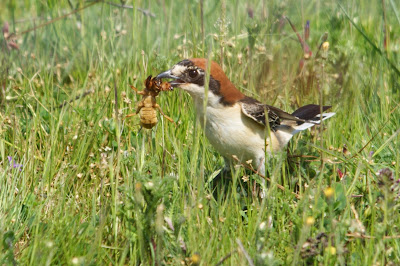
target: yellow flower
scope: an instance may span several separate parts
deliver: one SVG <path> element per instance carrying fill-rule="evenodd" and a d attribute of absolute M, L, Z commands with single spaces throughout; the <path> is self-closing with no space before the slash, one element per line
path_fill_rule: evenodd
<path fill-rule="evenodd" d="M 327 187 L 324 191 L 324 195 L 329 199 L 333 197 L 334 195 L 334 189 L 330 187 Z"/>
<path fill-rule="evenodd" d="M 198 253 L 194 253 L 191 257 L 190 259 L 193 266 L 194 265 L 199 265 L 200 263 L 200 255 Z"/>
<path fill-rule="evenodd" d="M 312 226 L 315 222 L 315 218 L 311 216 L 310 216 L 306 218 L 306 225 L 308 226 Z"/>
<path fill-rule="evenodd" d="M 322 47 L 323 51 L 327 52 L 329 48 L 329 42 L 324 42 L 322 45 Z"/>
<path fill-rule="evenodd" d="M 325 248 L 325 252 L 329 253 L 329 254 L 334 256 L 335 254 L 336 256 L 336 248 L 332 246 L 330 247 Z"/>

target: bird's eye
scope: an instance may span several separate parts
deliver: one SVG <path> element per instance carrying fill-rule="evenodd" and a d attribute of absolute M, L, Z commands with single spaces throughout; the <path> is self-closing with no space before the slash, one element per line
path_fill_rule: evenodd
<path fill-rule="evenodd" d="M 194 78 L 197 77 L 198 73 L 198 71 L 193 69 L 191 70 L 189 70 L 189 76 L 190 78 Z"/>

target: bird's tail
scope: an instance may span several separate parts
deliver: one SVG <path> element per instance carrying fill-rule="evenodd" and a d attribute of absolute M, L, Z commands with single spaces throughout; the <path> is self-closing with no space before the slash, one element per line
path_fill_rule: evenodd
<path fill-rule="evenodd" d="M 321 120 L 321 110 L 319 105 L 310 104 L 302 107 L 298 109 L 290 115 L 289 113 L 283 120 L 282 119 L 280 125 L 276 129 L 276 133 L 275 135 L 279 142 L 279 146 L 281 147 L 287 144 L 292 137 L 299 132 L 314 126 L 320 124 Z M 329 113 L 322 113 L 322 120 L 327 119 L 335 115 L 334 111 Z M 328 110 L 331 106 L 323 106 L 322 111 Z M 271 148 L 274 149 L 274 147 Z"/>
<path fill-rule="evenodd" d="M 334 112 L 324 113 L 321 114 L 321 109 L 319 105 L 311 104 L 301 107 L 290 115 L 294 116 L 306 122 L 297 122 L 295 123 L 297 124 L 292 126 L 294 130 L 290 134 L 294 135 L 299 132 L 309 128 L 315 125 L 320 124 L 321 120 L 324 120 L 325 120 L 335 115 L 335 113 Z M 322 110 L 323 112 L 332 107 L 330 106 L 323 106 Z M 321 119 L 321 115 L 322 115 L 322 119 Z"/>

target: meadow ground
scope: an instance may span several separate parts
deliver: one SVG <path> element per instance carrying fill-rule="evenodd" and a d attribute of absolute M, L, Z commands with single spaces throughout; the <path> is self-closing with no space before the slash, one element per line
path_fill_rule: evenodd
<path fill-rule="evenodd" d="M 7 0 L 0 3 L 1 24 L 9 23 L 8 34 L 5 27 L 1 36 L 0 95 L 0 265 L 103 264 L 238 265 L 313 264 L 400 265 L 399 167 L 400 163 L 400 4 L 394 0 L 327 1 L 267 0 L 241 1 L 126 1 L 135 8 L 83 1 L 25 1 Z M 267 166 L 270 180 L 267 197 L 262 200 L 252 194 L 253 184 L 261 178 L 239 165 L 234 168 L 233 178 L 212 195 L 210 183 L 223 165 L 223 160 L 206 140 L 195 118 L 191 98 L 179 89 L 161 94 L 157 99 L 166 114 L 174 119 L 175 125 L 160 116 L 158 125 L 151 130 L 140 130 L 138 117 L 124 118 L 134 111 L 140 98 L 128 85 L 141 89 L 146 76 L 164 71 L 183 58 L 206 57 L 221 63 L 229 78 L 245 93 L 261 101 L 290 111 L 309 103 L 332 105 L 336 115 L 320 127 L 296 136 L 285 151 L 270 159 Z M 284 16 L 288 17 L 308 46 L 300 44 L 298 37 Z M 329 50 L 318 49 L 325 38 L 329 45 Z M 47 22 L 45 26 L 24 32 Z"/>

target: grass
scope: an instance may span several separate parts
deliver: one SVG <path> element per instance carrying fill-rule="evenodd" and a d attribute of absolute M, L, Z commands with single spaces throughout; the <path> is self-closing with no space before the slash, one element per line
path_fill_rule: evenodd
<path fill-rule="evenodd" d="M 391 181 L 399 179 L 400 151 L 399 63 L 400 32 L 399 5 L 394 1 L 295 1 L 240 1 L 204 1 L 202 21 L 201 1 L 130 1 L 126 3 L 152 12 L 152 17 L 137 9 L 126 9 L 98 3 L 44 27 L 17 36 L 18 50 L 8 50 L 2 38 L 0 74 L 1 87 L 0 136 L 0 265 L 99 264 L 172 264 L 211 265 L 219 263 L 226 265 L 318 264 L 393 265 L 400 263 L 400 243 L 399 186 Z M 176 126 L 160 116 L 158 125 L 151 130 L 140 130 L 138 117 L 125 119 L 126 115 L 133 112 L 140 97 L 129 88 L 130 83 L 140 89 L 146 77 L 164 71 L 182 59 L 191 57 L 211 57 L 222 64 L 228 76 L 243 92 L 260 100 L 288 111 L 309 103 L 328 103 L 337 114 L 320 128 L 296 136 L 285 151 L 269 161 L 267 167 L 271 181 L 265 200 L 252 196 L 250 188 L 259 177 L 239 166 L 234 172 L 232 180 L 213 197 L 209 181 L 223 165 L 223 160 L 207 141 L 195 119 L 191 98 L 178 89 L 170 93 L 162 93 L 157 99 L 166 114 L 176 120 Z M 67 1 L 10 1 L 0 3 L 1 23 L 10 22 L 10 32 L 21 32 L 72 11 Z M 306 21 L 310 20 L 310 37 L 307 41 L 315 56 L 324 33 L 328 33 L 329 51 L 321 57 L 303 60 L 303 51 L 295 34 L 282 15 L 288 16 L 301 35 Z M 75 9 L 86 2 L 70 1 Z M 276 184 L 284 185 L 285 190 L 279 190 Z M 303 71 L 299 71 L 299 65 L 304 63 Z M 90 95 L 78 97 L 89 90 Z"/>

